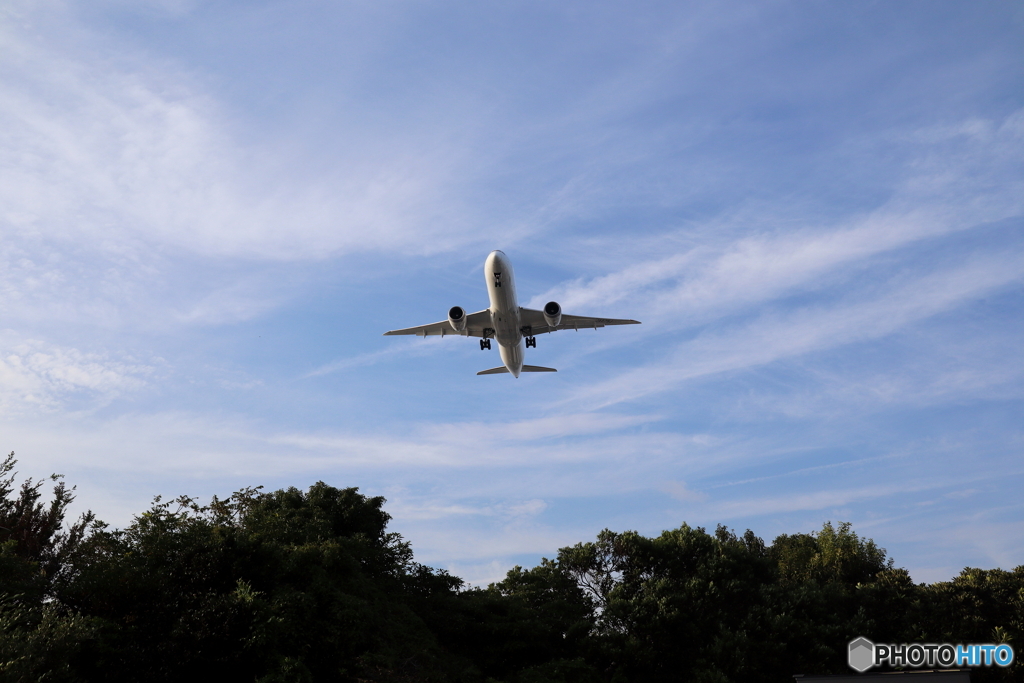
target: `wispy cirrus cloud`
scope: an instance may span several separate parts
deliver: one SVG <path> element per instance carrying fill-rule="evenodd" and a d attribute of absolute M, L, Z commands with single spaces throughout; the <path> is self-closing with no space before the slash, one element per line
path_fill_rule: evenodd
<path fill-rule="evenodd" d="M 986 293 L 1020 283 L 1024 277 L 1024 252 L 1013 249 L 1003 253 L 980 255 L 957 267 L 941 270 L 905 280 L 898 278 L 890 287 L 876 288 L 867 296 L 851 296 L 829 304 L 799 307 L 786 311 L 769 311 L 748 322 L 708 332 L 674 346 L 668 357 L 650 365 L 625 372 L 614 378 L 570 393 L 563 401 L 594 408 L 617 404 L 668 390 L 685 381 L 718 373 L 741 370 L 838 346 L 885 336 L 914 323 L 963 304 Z"/>
<path fill-rule="evenodd" d="M 620 270 L 595 278 L 570 281 L 531 298 L 529 305 L 537 308 L 553 298 L 572 308 L 588 309 L 627 302 L 661 327 L 693 326 L 795 293 L 816 291 L 840 274 L 856 273 L 869 259 L 927 241 L 989 225 L 1024 214 L 1024 182 L 1007 179 L 1016 155 L 1024 154 L 1024 109 L 1000 121 L 969 121 L 955 127 L 917 131 L 916 136 L 947 141 L 956 148 L 941 156 L 932 147 L 917 144 L 909 159 L 910 173 L 895 197 L 876 210 L 835 225 L 778 226 L 778 219 L 749 208 L 701 226 L 687 228 L 685 239 L 669 233 L 649 243 L 649 248 L 662 254 L 655 259 L 637 260 Z M 734 237 L 736 225 L 743 222 L 756 234 Z M 905 263 L 914 261 L 913 254 L 898 257 Z"/>
<path fill-rule="evenodd" d="M 443 337 L 418 339 L 412 344 L 392 345 L 380 350 L 359 354 L 345 358 L 337 359 L 322 365 L 302 376 L 305 378 L 317 377 L 353 369 L 371 366 L 397 357 L 421 356 L 437 352 L 442 349 L 445 343 Z"/>
<path fill-rule="evenodd" d="M 11 343 L 8 335 L 7 341 L 0 337 L 0 407 L 7 416 L 31 414 L 39 410 L 50 411 L 67 406 L 68 402 L 87 396 L 91 407 L 104 404 L 118 396 L 131 393 L 145 387 L 159 367 L 152 361 L 144 362 L 128 357 L 112 358 L 102 354 L 85 353 L 77 349 L 55 346 L 36 340 L 28 340 Z"/>
<path fill-rule="evenodd" d="M 61 450 L 72 444 L 89 453 L 110 451 L 106 462 L 115 469 L 142 441 L 153 451 L 176 454 L 174 458 L 158 457 L 148 463 L 157 471 L 198 471 L 220 474 L 243 471 L 256 465 L 267 474 L 280 471 L 313 471 L 328 465 L 356 468 L 375 467 L 391 469 L 414 466 L 425 470 L 450 467 L 491 468 L 524 463 L 581 461 L 596 456 L 618 458 L 636 450 L 621 433 L 655 421 L 656 417 L 607 414 L 569 414 L 533 419 L 489 422 L 412 425 L 398 433 L 358 430 L 278 431 L 239 416 L 203 416 L 185 412 L 165 412 L 157 414 L 127 414 L 101 421 L 69 421 L 67 434 L 55 433 L 46 438 Z M 701 439 L 653 433 L 644 438 L 649 451 L 671 449 L 685 442 L 699 444 Z M 93 385 L 102 380 L 119 388 L 130 381 L 97 364 L 88 379 Z M 619 432 L 619 439 L 600 446 L 579 446 L 579 442 Z M 668 439 L 660 448 L 654 448 L 655 441 Z M 128 450 L 114 444 L 132 444 Z"/>
<path fill-rule="evenodd" d="M 1006 16 L 992 8 L 928 12 L 915 5 L 874 8 L 699 2 L 643 5 L 519 3 L 482 10 L 466 4 L 224 3 L 104 0 L 87 11 L 63 0 L 12 1 L 0 11 L 0 323 L 0 435 L 34 470 L 64 471 L 101 516 L 122 524 L 156 493 L 210 496 L 254 484 L 304 486 L 318 479 L 388 497 L 391 514 L 425 557 L 488 578 L 608 527 L 653 533 L 686 521 L 712 526 L 724 517 L 764 534 L 816 529 L 827 514 L 869 525 L 880 541 L 920 527 L 924 557 L 966 513 L 1007 508 L 1013 533 L 1012 483 L 998 473 L 1020 450 L 1020 308 L 1023 123 L 1010 76 L 1021 55 Z M 377 333 L 446 299 L 456 276 L 494 247 L 510 250 L 526 296 L 534 282 L 573 313 L 637 317 L 644 326 L 546 338 L 532 357 L 563 372 L 520 382 L 436 373 L 436 355 L 457 341 L 383 341 Z M 991 534 L 975 556 L 1011 561 L 1017 547 Z M 951 496 L 963 460 L 979 473 L 975 495 Z M 925 488 L 914 469 L 941 471 Z M 996 517 L 971 517 L 981 536 Z M 946 544 L 947 557 L 972 557 Z"/>
<path fill-rule="evenodd" d="M 115 60 L 99 38 L 76 25 L 59 2 L 47 8 L 64 19 L 63 29 L 74 36 L 63 49 L 46 33 L 26 31 L 37 11 L 24 3 L 1 28 L 6 54 L 0 91 L 0 200 L 3 221 L 21 237 L 44 236 L 51 243 L 81 243 L 100 251 L 168 247 L 205 256 L 255 258 L 265 260 L 317 259 L 363 249 L 407 249 L 418 253 L 447 248 L 473 236 L 467 225 L 460 239 L 455 215 L 449 216 L 442 235 L 431 220 L 456 201 L 445 184 L 460 154 L 453 147 L 415 138 L 377 148 L 365 141 L 349 145 L 346 159 L 327 174 L 311 174 L 293 161 L 282 142 L 244 140 L 233 131 L 233 115 L 195 78 L 167 63 L 160 65 L 140 52 L 129 68 L 123 54 Z"/>

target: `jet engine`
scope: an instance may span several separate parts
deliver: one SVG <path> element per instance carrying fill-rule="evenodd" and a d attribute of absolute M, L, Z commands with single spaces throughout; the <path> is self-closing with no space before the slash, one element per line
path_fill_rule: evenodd
<path fill-rule="evenodd" d="M 557 327 L 560 323 L 562 312 L 560 305 L 556 302 L 552 301 L 546 304 L 543 309 L 543 315 L 548 326 L 553 327 Z"/>
<path fill-rule="evenodd" d="M 448 320 L 453 329 L 457 332 L 462 332 L 466 329 L 467 319 L 466 313 L 462 307 L 454 306 L 448 311 Z"/>

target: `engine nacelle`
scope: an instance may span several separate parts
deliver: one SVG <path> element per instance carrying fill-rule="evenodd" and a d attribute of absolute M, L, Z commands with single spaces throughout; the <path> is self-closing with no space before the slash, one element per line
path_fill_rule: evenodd
<path fill-rule="evenodd" d="M 462 332 L 466 330 L 467 318 L 466 313 L 462 307 L 454 306 L 448 311 L 448 320 L 453 329 L 457 332 Z"/>
<path fill-rule="evenodd" d="M 552 301 L 546 304 L 543 309 L 543 315 L 548 326 L 553 327 L 557 327 L 560 323 L 562 312 L 560 305 L 556 302 Z"/>

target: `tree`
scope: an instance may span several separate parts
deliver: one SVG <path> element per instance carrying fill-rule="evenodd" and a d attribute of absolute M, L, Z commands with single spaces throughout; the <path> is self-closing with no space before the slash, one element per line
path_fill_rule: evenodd
<path fill-rule="evenodd" d="M 7 681 L 74 680 L 72 664 L 80 654 L 84 644 L 96 635 L 96 624 L 67 609 L 52 597 L 56 581 L 67 576 L 70 562 L 89 530 L 95 527 L 92 512 L 85 513 L 67 529 L 64 524 L 68 506 L 74 501 L 74 488 L 68 489 L 59 475 L 51 475 L 49 480 L 55 482 L 52 500 L 47 504 L 41 500 L 44 481 L 34 482 L 30 478 L 16 488 L 15 455 L 12 451 L 0 464 L 0 679 Z"/>
<path fill-rule="evenodd" d="M 14 557 L 21 558 L 38 573 L 37 589 L 45 590 L 49 583 L 64 570 L 68 559 L 79 545 L 95 519 L 91 512 L 83 513 L 79 519 L 68 528 L 63 527 L 68 508 L 74 500 L 74 487 L 68 489 L 61 475 L 53 474 L 48 478 L 54 482 L 53 497 L 48 505 L 41 501 L 44 481 L 25 480 L 17 490 L 13 482 L 17 476 L 15 455 L 12 451 L 0 464 L 0 545 L 8 555 L 3 564 L 7 570 L 0 576 L 23 575 L 23 570 L 13 569 Z M 11 585 L 0 585 L 0 592 L 10 592 Z"/>
<path fill-rule="evenodd" d="M 599 609 L 596 633 L 602 665 L 615 679 L 663 681 L 686 680 L 756 680 L 760 663 L 752 657 L 758 652 L 755 632 L 765 628 L 759 621 L 765 612 L 763 586 L 772 580 L 771 566 L 766 557 L 763 542 L 749 532 L 741 539 L 721 526 L 713 537 L 702 528 L 685 525 L 650 539 L 634 532 L 602 531 L 596 543 L 581 544 L 560 550 L 558 561 L 563 570 L 576 579 L 581 590 L 590 594 Z"/>
<path fill-rule="evenodd" d="M 713 533 L 686 524 L 653 537 L 605 529 L 594 541 L 566 547 L 531 570 L 516 566 L 488 589 L 466 588 L 461 578 L 415 563 L 410 544 L 389 529 L 384 499 L 318 482 L 305 491 L 293 488 L 266 493 L 252 487 L 202 506 L 189 496 L 155 503 L 124 529 L 109 529 L 87 514 L 65 529 L 65 512 L 74 495 L 56 476 L 52 503 L 42 503 L 40 482 L 14 487 L 13 453 L 0 468 L 0 680 L 166 681 L 198 676 L 261 682 L 336 681 L 507 683 L 617 683 L 621 681 L 775 681 L 797 673 L 846 673 L 846 642 L 862 634 L 880 642 L 1007 642 L 1020 651 L 1024 622 L 1024 566 L 1013 571 L 966 569 L 952 581 L 918 587 L 872 540 L 859 537 L 848 523 L 825 523 L 820 531 L 779 536 L 769 547 L 749 529 L 741 536 L 721 525 Z M 978 680 L 1022 680 L 1022 667 L 977 671 Z"/>
<path fill-rule="evenodd" d="M 62 599 L 83 613 L 101 618 L 107 626 L 102 646 L 94 652 L 93 669 L 109 680 L 172 680 L 187 676 L 221 676 L 251 680 L 354 680 L 403 681 L 414 675 L 433 676 L 447 667 L 435 638 L 409 604 L 409 591 L 451 590 L 451 582 L 435 581 L 413 561 L 410 547 L 399 535 L 385 531 L 390 518 L 382 509 L 384 498 L 366 498 L 354 488 L 338 489 L 319 482 L 305 492 L 292 488 L 265 494 L 250 488 L 202 507 L 187 496 L 170 502 L 158 501 L 124 530 L 101 530 L 90 537 L 78 559 L 75 577 L 63 586 Z"/>
<path fill-rule="evenodd" d="M 1009 670 L 978 668 L 972 672 L 972 677 L 980 681 L 1005 679 L 1024 680 L 1024 667 L 1019 660 L 1020 653 L 1024 652 L 1024 566 L 1018 566 L 1013 571 L 966 568 L 950 581 L 920 587 L 912 639 L 928 642 L 971 643 L 1008 643 L 1018 655 Z"/>

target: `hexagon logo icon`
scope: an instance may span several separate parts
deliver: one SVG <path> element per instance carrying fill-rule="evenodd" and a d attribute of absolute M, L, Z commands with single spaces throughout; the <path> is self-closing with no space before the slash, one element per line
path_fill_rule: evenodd
<path fill-rule="evenodd" d="M 870 641 L 863 637 L 859 637 L 848 644 L 848 662 L 850 667 L 858 672 L 863 672 L 872 667 L 874 663 L 874 644 Z"/>

